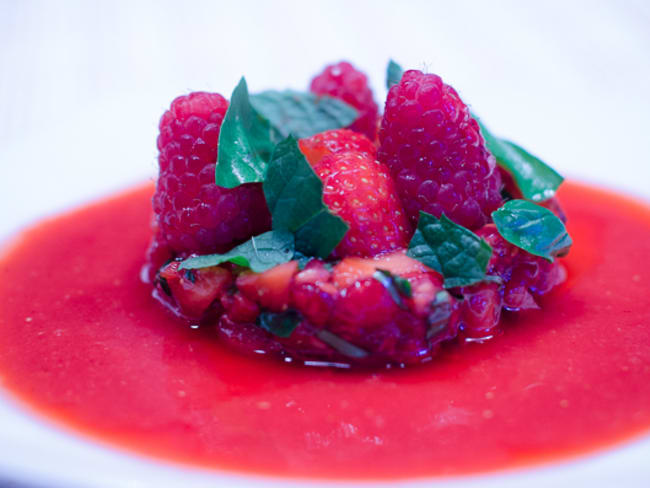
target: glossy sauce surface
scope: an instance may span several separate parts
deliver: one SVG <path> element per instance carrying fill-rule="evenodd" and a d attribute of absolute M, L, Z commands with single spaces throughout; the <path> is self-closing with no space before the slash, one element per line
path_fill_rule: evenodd
<path fill-rule="evenodd" d="M 569 282 L 544 299 L 543 310 L 506 316 L 506 333 L 489 343 L 447 346 L 434 363 L 400 371 L 342 371 L 300 367 L 240 356 L 222 347 L 208 330 L 192 330 L 181 325 L 150 298 L 150 290 L 138 277 L 148 239 L 151 186 L 142 187 L 41 224 L 27 232 L 0 256 L 0 378 L 5 388 L 43 414 L 74 429 L 141 454 L 207 467 L 288 476 L 373 479 L 459 474 L 538 463 L 599 448 L 638 434 L 650 426 L 650 209 L 617 195 L 567 183 L 560 195 L 570 220 L 568 226 L 575 244 L 566 262 Z"/>

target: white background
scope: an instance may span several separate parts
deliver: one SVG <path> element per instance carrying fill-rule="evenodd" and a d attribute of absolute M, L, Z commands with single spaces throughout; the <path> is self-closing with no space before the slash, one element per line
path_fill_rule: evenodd
<path fill-rule="evenodd" d="M 0 0 L 0 239 L 44 215 L 155 176 L 156 167 L 155 137 L 158 119 L 174 97 L 192 90 L 220 91 L 227 98 L 240 75 L 246 75 L 251 90 L 288 87 L 305 88 L 311 78 L 325 63 L 347 58 L 369 74 L 380 105 L 385 95 L 384 70 L 389 56 L 406 66 L 437 73 L 454 86 L 493 131 L 520 143 L 569 177 L 599 183 L 650 199 L 650 3 L 643 0 L 615 1 L 428 1 L 226 2 L 132 1 L 128 2 L 56 1 L 31 2 Z M 602 479 L 603 469 L 637 481 L 646 447 L 632 473 L 628 464 L 636 458 L 597 458 L 593 479 Z M 37 441 L 40 431 L 22 434 L 0 422 L 0 458 L 10 459 L 8 448 Z M 558 476 L 560 481 L 590 475 L 588 471 Z"/>

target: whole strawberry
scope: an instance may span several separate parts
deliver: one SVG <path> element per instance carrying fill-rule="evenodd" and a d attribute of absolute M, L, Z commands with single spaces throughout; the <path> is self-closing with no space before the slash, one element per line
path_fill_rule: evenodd
<path fill-rule="evenodd" d="M 311 81 L 310 90 L 314 93 L 321 95 L 329 95 L 341 99 L 359 111 L 359 115 L 355 122 L 349 126 L 350 129 L 365 135 L 373 142 L 376 136 L 376 123 L 378 111 L 378 107 L 374 99 L 365 74 L 358 70 L 348 62 L 343 61 L 336 64 L 327 66 L 324 70 Z"/>
<path fill-rule="evenodd" d="M 501 179 L 494 158 L 487 150 L 477 124 L 453 88 L 445 84 L 439 76 L 412 70 L 404 73 L 401 81 L 390 89 L 379 134 L 380 145 L 378 158 L 389 167 L 407 214 L 413 223 L 417 222 L 420 209 L 439 217 L 443 213 L 456 222 L 471 229 L 477 229 L 490 221 L 490 213 L 501 205 Z"/>
<path fill-rule="evenodd" d="M 367 153 L 355 152 L 344 152 L 323 158 L 314 169 L 323 182 L 323 201 L 334 214 L 339 216 L 349 225 L 349 229 L 343 239 L 335 249 L 334 254 L 339 257 L 350 256 L 372 256 L 385 252 L 406 247 L 410 236 L 410 226 L 387 169 L 378 161 Z"/>
<path fill-rule="evenodd" d="M 270 217 L 260 185 L 244 185 L 230 190 L 215 185 L 215 167 L 220 127 L 228 105 L 227 100 L 217 93 L 196 92 L 175 99 L 161 118 L 158 142 L 160 171 L 153 203 L 155 219 L 158 230 L 156 239 L 163 241 L 173 254 L 224 252 L 238 242 L 260 233 L 270 228 Z M 153 242 L 153 247 L 161 244 Z"/>
<path fill-rule="evenodd" d="M 336 129 L 319 133 L 308 138 L 300 139 L 299 144 L 300 149 L 312 167 L 316 167 L 325 156 L 345 152 L 357 152 L 366 154 L 374 159 L 376 158 L 376 147 L 367 137 L 363 135 L 348 129 Z"/>
<path fill-rule="evenodd" d="M 370 256 L 407 246 L 410 235 L 410 226 L 398 197 L 392 180 L 385 166 L 376 160 L 376 148 L 367 137 L 347 129 L 337 129 L 323 132 L 299 141 L 301 151 L 323 182 L 323 200 L 331 212 L 341 217 L 350 227 L 344 238 L 333 253 L 340 258 L 349 255 Z"/>

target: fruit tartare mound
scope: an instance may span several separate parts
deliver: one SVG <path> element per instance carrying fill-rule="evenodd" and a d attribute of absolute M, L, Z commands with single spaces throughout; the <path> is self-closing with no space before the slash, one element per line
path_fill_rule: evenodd
<path fill-rule="evenodd" d="M 251 95 L 243 77 L 229 100 L 216 93 L 197 92 L 176 98 L 161 118 L 158 142 L 160 171 L 153 202 L 153 235 L 141 276 L 153 286 L 153 296 L 187 325 L 213 328 L 219 339 L 243 353 L 263 354 L 310 365 L 351 366 L 402 366 L 430 361 L 445 341 L 484 341 L 500 333 L 500 314 L 539 308 L 539 298 L 565 280 L 566 273 L 557 259 L 567 253 L 572 242 L 564 226 L 565 216 L 554 194 L 562 179 L 553 169 L 514 143 L 493 136 L 470 111 L 454 89 L 436 75 L 403 70 L 391 60 L 387 72 L 388 97 L 381 117 L 365 75 L 347 62 L 330 65 L 311 82 L 311 92 L 271 90 Z"/>

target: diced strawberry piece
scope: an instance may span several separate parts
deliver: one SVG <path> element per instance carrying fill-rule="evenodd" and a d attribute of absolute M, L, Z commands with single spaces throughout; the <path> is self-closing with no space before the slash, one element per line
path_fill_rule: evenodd
<path fill-rule="evenodd" d="M 255 322 L 260 312 L 260 308 L 256 302 L 247 298 L 240 293 L 235 293 L 233 294 L 224 294 L 221 298 L 221 303 L 225 312 L 231 320 L 238 323 Z"/>
<path fill-rule="evenodd" d="M 379 269 L 387 271 L 398 276 L 407 277 L 419 273 L 433 272 L 420 262 L 407 256 L 404 251 L 397 251 L 373 259 L 350 257 L 341 260 L 334 268 L 332 274 L 332 282 L 340 289 L 345 288 L 362 279 L 370 277 Z"/>
<path fill-rule="evenodd" d="M 214 267 L 197 270 L 178 270 L 180 262 L 174 261 L 162 269 L 159 276 L 159 280 L 164 280 L 165 285 L 169 290 L 184 315 L 195 318 L 201 317 L 214 301 L 218 299 L 232 283 L 232 276 L 229 271 L 221 267 Z"/>
<path fill-rule="evenodd" d="M 296 273 L 298 269 L 298 261 L 291 261 L 276 266 L 262 273 L 255 273 L 251 271 L 247 271 L 238 276 L 236 282 L 237 287 L 245 297 L 257 303 L 262 307 L 274 312 L 280 312 L 285 310 L 289 307 L 290 297 L 290 285 L 293 277 Z"/>
<path fill-rule="evenodd" d="M 335 306 L 335 302 L 338 294 L 338 290 L 334 284 L 330 282 L 331 277 L 331 273 L 320 260 L 312 260 L 307 265 L 304 270 L 298 273 L 294 278 L 291 289 L 291 298 L 292 306 L 301 312 L 306 319 L 314 325 L 321 326 L 327 323 Z"/>

